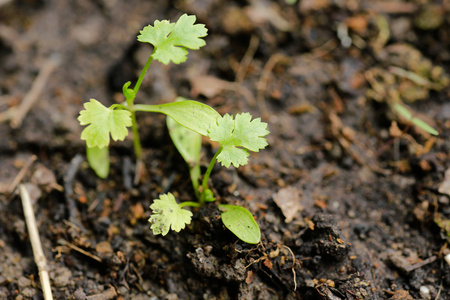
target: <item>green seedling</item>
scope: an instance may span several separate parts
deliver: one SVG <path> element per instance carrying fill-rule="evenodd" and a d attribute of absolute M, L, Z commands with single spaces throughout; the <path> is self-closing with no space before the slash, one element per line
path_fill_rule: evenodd
<path fill-rule="evenodd" d="M 410 111 L 403 105 L 399 103 L 395 103 L 393 107 L 394 107 L 395 111 L 401 116 L 406 119 L 406 121 L 410 122 L 417 127 L 432 135 L 436 135 L 436 137 L 439 133 L 432 127 L 424 121 L 416 117 L 413 117 Z"/>
<path fill-rule="evenodd" d="M 268 145 L 264 137 L 268 134 L 267 125 L 258 118 L 253 120 L 249 113 L 238 114 L 234 117 L 227 114 L 223 117 L 211 107 L 199 102 L 178 97 L 175 102 L 155 105 L 135 104 L 135 99 L 143 79 L 153 59 L 165 64 L 173 63 L 178 64 L 187 60 L 188 49 L 198 49 L 206 44 L 202 37 L 207 36 L 207 30 L 203 24 L 195 24 L 196 17 L 183 14 L 175 24 L 163 19 L 145 27 L 138 37 L 138 41 L 152 44 L 154 48 L 133 89 L 130 88 L 131 81 L 123 85 L 124 102 L 106 107 L 94 98 L 86 103 L 78 118 L 81 125 L 87 125 L 81 135 L 81 139 L 86 141 L 88 162 L 99 177 L 106 178 L 109 172 L 109 146 L 111 137 L 114 141 L 123 141 L 128 135 L 130 126 L 133 133 L 134 150 L 138 163 L 143 159 L 136 118 L 136 112 L 155 112 L 167 115 L 167 125 L 172 141 L 189 167 L 192 184 L 198 201 L 189 201 L 178 203 L 172 193 L 163 194 L 150 205 L 152 214 L 149 220 L 153 234 L 165 235 L 171 230 L 178 232 L 191 222 L 192 212 L 183 208 L 187 206 L 198 207 L 215 200 L 214 194 L 208 186 L 208 182 L 212 169 L 217 161 L 226 167 L 238 167 L 248 163 L 249 151 L 257 152 Z M 243 207 L 223 204 L 218 206 L 222 211 L 222 221 L 226 227 L 244 242 L 256 244 L 260 241 L 260 229 L 250 212 Z M 200 158 L 202 137 L 203 135 L 220 144 L 205 173 L 201 182 Z"/>

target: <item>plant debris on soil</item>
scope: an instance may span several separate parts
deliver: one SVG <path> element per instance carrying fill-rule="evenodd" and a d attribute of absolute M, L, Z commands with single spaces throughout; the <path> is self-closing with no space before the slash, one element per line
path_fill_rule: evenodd
<path fill-rule="evenodd" d="M 94 1 L 0 0 L 0 290 L 0 299 L 44 299 L 17 188 L 22 182 L 30 194 L 55 299 L 450 299 L 450 5 L 448 1 L 321 0 L 174 1 L 102 0 Z M 162 114 L 137 114 L 146 165 L 137 184 L 133 183 L 136 169 L 131 139 L 111 145 L 111 173 L 106 180 L 97 178 L 86 162 L 85 148 L 77 118 L 83 104 L 93 97 L 107 106 L 124 101 L 121 88 L 126 81 L 135 82 L 152 49 L 136 40 L 139 30 L 157 20 L 175 20 L 184 13 L 195 15 L 208 29 L 205 48 L 191 52 L 186 63 L 166 66 L 155 62 L 144 81 L 136 103 L 154 104 L 172 102 L 178 95 L 207 103 L 222 114 L 248 112 L 269 124 L 268 148 L 250 156 L 249 164 L 238 169 L 215 167 L 209 182 L 218 203 L 242 205 L 252 212 L 261 228 L 262 238 L 258 245 L 244 244 L 223 226 L 216 204 L 193 210 L 193 222 L 179 233 L 171 232 L 165 237 L 152 235 L 148 221 L 152 201 L 161 193 L 172 192 L 179 201 L 196 201 L 187 166 L 171 142 Z M 435 137 L 403 118 L 391 107 L 400 101 L 413 115 L 440 132 Z M 218 145 L 204 139 L 202 168 L 206 167 Z"/>

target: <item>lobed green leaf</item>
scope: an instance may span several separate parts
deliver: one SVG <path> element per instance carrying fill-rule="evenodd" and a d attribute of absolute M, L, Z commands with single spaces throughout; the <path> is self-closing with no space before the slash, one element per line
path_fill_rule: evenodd
<path fill-rule="evenodd" d="M 78 120 L 81 125 L 88 125 L 82 132 L 81 139 L 86 141 L 88 148 L 96 147 L 100 148 L 107 147 L 110 142 L 110 134 L 114 141 L 120 140 L 124 140 L 128 133 L 127 127 L 132 126 L 131 112 L 124 110 L 116 110 L 105 107 L 98 101 L 94 99 L 90 99 L 90 102 L 85 103 L 84 106 L 85 110 L 81 110 Z"/>
<path fill-rule="evenodd" d="M 174 196 L 170 193 L 166 194 L 161 194 L 159 199 L 154 200 L 153 204 L 150 207 L 153 213 L 149 219 L 153 233 L 154 235 L 162 234 L 164 237 L 169 231 L 171 229 L 178 232 L 182 229 L 184 229 L 186 224 L 190 224 L 192 215 L 192 212 L 182 209 L 176 201 Z"/>
<path fill-rule="evenodd" d="M 235 120 L 232 116 L 227 114 L 221 118 L 218 118 L 216 122 L 208 129 L 208 135 L 211 140 L 219 142 L 222 147 L 222 151 L 217 157 L 217 159 L 223 166 L 228 167 L 232 164 L 236 167 L 247 164 L 249 154 L 247 150 L 257 152 L 267 146 L 267 140 L 263 137 L 270 133 L 267 129 L 267 123 L 261 121 L 260 117 L 251 121 L 252 116 L 248 113 L 236 114 Z"/>
<path fill-rule="evenodd" d="M 158 20 L 154 22 L 154 26 L 148 25 L 142 29 L 137 41 L 150 43 L 155 47 L 153 52 L 152 57 L 164 64 L 168 64 L 171 60 L 176 64 L 186 61 L 188 52 L 186 48 L 195 50 L 198 49 L 206 44 L 202 37 L 207 36 L 207 30 L 203 24 L 198 24 L 194 25 L 196 18 L 194 15 L 183 14 L 175 24 L 167 20 L 159 21 Z"/>

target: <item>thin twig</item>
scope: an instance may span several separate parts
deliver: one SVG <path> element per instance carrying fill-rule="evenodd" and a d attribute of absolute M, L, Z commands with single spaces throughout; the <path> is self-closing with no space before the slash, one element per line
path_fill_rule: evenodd
<path fill-rule="evenodd" d="M 37 156 L 36 155 L 32 155 L 25 164 L 16 176 L 13 181 L 10 185 L 8 190 L 11 195 L 13 193 L 17 186 L 22 180 L 28 170 L 32 164 L 37 158 Z"/>
<path fill-rule="evenodd" d="M 295 292 L 297 288 L 296 275 L 295 268 L 294 268 L 296 263 L 296 259 L 294 254 L 292 250 L 288 247 L 284 245 L 282 246 L 286 248 L 287 248 L 291 255 L 292 255 L 293 263 L 291 267 L 289 268 L 291 268 L 293 273 L 294 286 L 294 290 Z"/>
<path fill-rule="evenodd" d="M 77 154 L 70 162 L 69 169 L 63 178 L 64 182 L 64 192 L 67 203 L 69 216 L 69 220 L 78 226 L 84 231 L 84 228 L 80 221 L 79 213 L 77 209 L 73 195 L 74 194 L 73 187 L 73 182 L 80 166 L 84 159 L 81 154 Z"/>
<path fill-rule="evenodd" d="M 111 285 L 109 289 L 98 294 L 92 295 L 86 297 L 87 300 L 102 300 L 117 299 L 118 294 L 117 293 L 116 289 L 112 286 Z"/>
<path fill-rule="evenodd" d="M 142 175 L 142 174 L 145 170 L 145 166 L 143 160 L 141 159 L 137 159 L 136 162 L 136 166 L 135 175 L 133 183 L 134 185 L 138 185 L 141 179 Z"/>
<path fill-rule="evenodd" d="M 53 300 L 47 265 L 45 255 L 44 255 L 37 227 L 34 213 L 29 193 L 24 185 L 20 184 L 19 188 L 22 201 L 23 208 L 25 219 L 27 225 L 29 236 L 33 251 L 35 262 L 37 266 L 44 298 L 46 300 Z"/>
<path fill-rule="evenodd" d="M 33 83 L 30 90 L 25 96 L 18 108 L 14 116 L 11 121 L 11 127 L 16 128 L 20 127 L 24 118 L 28 112 L 33 106 L 35 102 L 38 98 L 44 89 L 50 75 L 53 71 L 59 64 L 60 61 L 59 56 L 52 56 L 47 60 L 41 68 L 39 73 L 36 79 Z"/>
<path fill-rule="evenodd" d="M 432 256 L 428 258 L 421 261 L 421 262 L 411 265 L 406 268 L 405 267 L 406 272 L 410 272 L 417 269 L 422 267 L 435 261 L 437 258 L 436 256 Z"/>
<path fill-rule="evenodd" d="M 335 40 L 337 39 L 331 39 L 329 40 L 320 46 L 317 47 L 311 50 L 312 56 L 317 59 L 318 58 L 320 58 L 328 54 L 339 46 L 339 43 Z"/>
<path fill-rule="evenodd" d="M 440 296 L 441 292 L 443 288 L 443 284 L 442 279 L 441 281 L 438 292 L 434 300 L 438 300 Z"/>
<path fill-rule="evenodd" d="M 259 80 L 258 81 L 256 86 L 257 90 L 257 103 L 261 113 L 262 119 L 268 119 L 269 114 L 265 100 L 265 93 L 268 82 L 273 69 L 277 63 L 290 60 L 288 57 L 280 53 L 275 53 L 277 54 L 272 55 L 267 62 L 264 67 Z"/>
<path fill-rule="evenodd" d="M 131 190 L 133 187 L 133 181 L 131 173 L 132 173 L 132 162 L 130 158 L 131 157 L 126 156 L 123 161 L 122 170 L 123 183 L 127 190 Z"/>
<path fill-rule="evenodd" d="M 0 123 L 8 121 L 14 117 L 12 116 L 15 116 L 17 109 L 17 107 L 12 107 L 4 111 L 0 112 Z M 4 100 L 0 98 L 0 102 Z"/>
<path fill-rule="evenodd" d="M 255 53 L 258 48 L 260 42 L 260 38 L 256 35 L 252 35 L 249 44 L 248 48 L 241 61 L 235 77 L 235 82 L 240 83 L 242 83 L 245 77 L 248 67 L 253 59 Z"/>
<path fill-rule="evenodd" d="M 102 259 L 98 256 L 92 254 L 73 244 L 63 239 L 59 239 L 58 242 L 58 243 L 66 246 L 82 254 L 95 260 L 99 262 L 102 262 Z"/>

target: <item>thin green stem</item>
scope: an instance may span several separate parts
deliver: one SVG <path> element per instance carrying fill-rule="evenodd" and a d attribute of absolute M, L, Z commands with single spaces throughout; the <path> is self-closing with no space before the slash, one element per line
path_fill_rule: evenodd
<path fill-rule="evenodd" d="M 136 111 L 134 107 L 134 100 L 140 87 L 144 77 L 153 59 L 151 54 L 150 55 L 143 69 L 133 90 L 134 97 L 126 100 L 128 108 L 132 115 L 132 124 L 133 140 L 135 153 L 137 160 L 141 161 L 142 157 L 142 149 L 138 130 L 136 117 L 135 113 Z"/>
<path fill-rule="evenodd" d="M 179 207 L 189 206 L 194 207 L 199 207 L 201 206 L 200 203 L 191 201 L 187 201 L 183 202 L 179 204 L 178 203 Z"/>
<path fill-rule="evenodd" d="M 133 139 L 134 149 L 137 161 L 138 160 L 142 160 L 142 149 L 139 135 L 136 118 L 135 113 L 134 111 L 131 111 L 132 117 L 131 115 L 132 121 L 132 125 Z"/>
<path fill-rule="evenodd" d="M 143 104 L 135 104 L 133 108 L 134 111 L 149 112 L 161 112 L 161 105 L 157 105 Z"/>
<path fill-rule="evenodd" d="M 152 61 L 153 60 L 152 55 L 155 49 L 154 49 L 152 53 L 149 57 L 143 69 L 133 90 L 135 95 L 136 95 L 139 90 L 140 87 L 144 77 Z"/>
<path fill-rule="evenodd" d="M 130 110 L 129 109 L 126 105 L 120 104 L 114 104 L 110 106 L 109 109 L 114 109 L 118 108 L 126 110 Z"/>
<path fill-rule="evenodd" d="M 209 178 L 213 168 L 216 162 L 217 158 L 217 157 L 221 152 L 223 148 L 222 145 L 215 154 L 210 163 L 205 173 L 202 183 L 202 188 L 204 192 L 207 188 Z"/>

